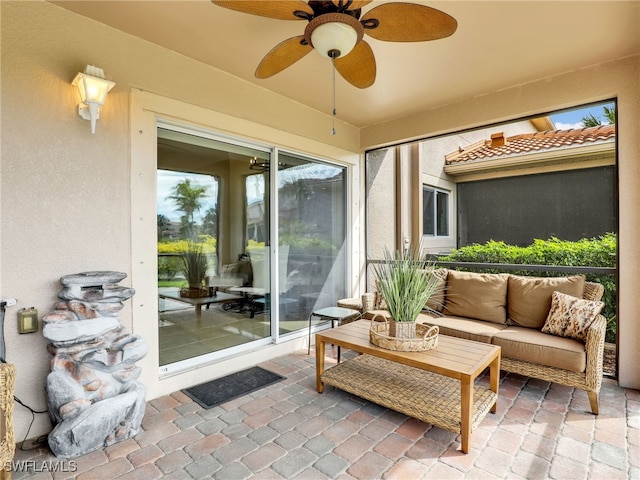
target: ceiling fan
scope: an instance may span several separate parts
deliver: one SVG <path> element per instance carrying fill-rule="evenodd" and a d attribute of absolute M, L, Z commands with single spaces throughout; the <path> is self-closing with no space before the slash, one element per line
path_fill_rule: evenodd
<path fill-rule="evenodd" d="M 376 61 L 371 47 L 363 38 L 365 33 L 375 39 L 384 41 L 411 42 L 434 40 L 447 37 L 453 34 L 457 27 L 457 21 L 446 13 L 430 7 L 411 3 L 393 2 L 376 6 L 363 15 L 361 9 L 373 0 L 364 0 L 277 0 L 263 1 L 257 0 L 211 0 L 215 5 L 245 13 L 282 20 L 308 20 L 303 34 L 285 40 L 272 49 L 258 65 L 255 76 L 261 79 L 270 77 L 292 65 L 314 49 L 320 54 L 332 59 L 336 69 L 345 80 L 359 88 L 367 88 L 374 83 L 376 76 Z"/>

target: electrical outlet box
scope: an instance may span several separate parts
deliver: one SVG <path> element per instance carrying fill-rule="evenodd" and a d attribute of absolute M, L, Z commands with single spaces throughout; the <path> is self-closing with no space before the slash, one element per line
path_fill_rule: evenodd
<path fill-rule="evenodd" d="M 1 302 L 4 302 L 6 307 L 16 306 L 17 300 L 14 298 L 3 298 L 2 297 Z"/>
<path fill-rule="evenodd" d="M 34 307 L 28 308 L 30 309 L 24 308 L 18 311 L 18 329 L 20 334 L 31 333 L 38 331 L 38 311 Z"/>

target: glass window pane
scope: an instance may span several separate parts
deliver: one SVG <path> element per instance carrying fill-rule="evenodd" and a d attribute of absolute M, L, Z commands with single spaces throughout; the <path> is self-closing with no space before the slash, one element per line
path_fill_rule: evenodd
<path fill-rule="evenodd" d="M 449 236 L 448 217 L 448 201 L 449 195 L 445 192 L 437 191 L 437 236 Z"/>
<path fill-rule="evenodd" d="M 344 251 L 346 239 L 346 168 L 285 154 L 279 157 L 278 203 L 279 239 L 280 334 L 308 328 L 307 320 L 312 310 L 335 305 L 336 301 L 346 295 L 346 256 Z"/>
<path fill-rule="evenodd" d="M 268 307 L 268 284 L 254 288 L 254 282 L 269 277 L 256 272 L 260 265 L 253 266 L 251 254 L 268 244 L 268 171 L 257 172 L 255 167 L 269 163 L 269 153 L 246 147 L 167 129 L 159 128 L 157 150 L 157 230 L 159 314 L 159 361 L 161 366 L 182 362 L 271 336 L 270 315 Z"/>
<path fill-rule="evenodd" d="M 247 244 L 249 245 L 251 241 L 264 245 L 268 234 L 264 212 L 265 206 L 265 180 L 268 182 L 265 178 L 265 174 L 253 174 L 246 177 L 245 185 L 246 197 L 246 220 L 245 218 Z"/>
<path fill-rule="evenodd" d="M 423 187 L 423 235 L 435 235 L 435 213 L 434 215 L 435 207 L 435 198 L 435 192 L 432 188 Z"/>

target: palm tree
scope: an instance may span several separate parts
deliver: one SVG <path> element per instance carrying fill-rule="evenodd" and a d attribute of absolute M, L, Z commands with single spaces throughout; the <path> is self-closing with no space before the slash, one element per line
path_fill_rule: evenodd
<path fill-rule="evenodd" d="M 204 215 L 202 224 L 203 228 L 203 233 L 216 237 L 217 235 L 218 220 L 217 219 L 217 210 L 215 207 L 207 210 Z"/>
<path fill-rule="evenodd" d="M 170 221 L 169 220 L 166 216 L 162 214 L 158 214 L 157 217 L 157 233 L 158 241 L 161 241 L 164 236 L 166 233 L 170 225 Z"/>
<path fill-rule="evenodd" d="M 603 107 L 605 117 L 609 123 L 610 124 L 616 124 L 616 112 L 615 108 L 610 108 L 606 106 Z"/>
<path fill-rule="evenodd" d="M 593 113 L 588 113 L 590 114 L 584 117 L 583 117 L 581 121 L 585 128 L 586 127 L 593 127 L 602 125 L 601 120 L 593 115 Z"/>
<path fill-rule="evenodd" d="M 589 113 L 589 115 L 583 117 L 581 121 L 584 127 L 593 127 L 602 125 L 602 122 L 600 118 L 592 114 L 594 113 Z M 616 124 L 616 113 L 615 108 L 604 106 L 603 109 L 603 114 L 608 124 Z"/>
<path fill-rule="evenodd" d="M 167 197 L 175 202 L 179 210 L 185 214 L 182 218 L 182 228 L 185 232 L 191 230 L 192 235 L 196 235 L 196 228 L 194 217 L 195 212 L 199 211 L 202 204 L 202 200 L 206 195 L 207 188 L 196 184 L 192 185 L 190 179 L 186 179 L 174 186 L 174 194 Z"/>

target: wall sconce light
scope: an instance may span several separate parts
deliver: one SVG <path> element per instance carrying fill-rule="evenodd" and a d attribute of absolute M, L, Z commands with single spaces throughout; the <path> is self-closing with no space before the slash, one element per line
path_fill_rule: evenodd
<path fill-rule="evenodd" d="M 88 64 L 84 72 L 78 73 L 71 84 L 77 87 L 79 91 L 81 99 L 81 103 L 78 107 L 78 113 L 82 118 L 91 122 L 91 133 L 95 133 L 96 120 L 99 118 L 100 107 L 104 104 L 107 94 L 114 86 L 115 82 L 110 81 L 105 78 L 103 69 Z"/>

